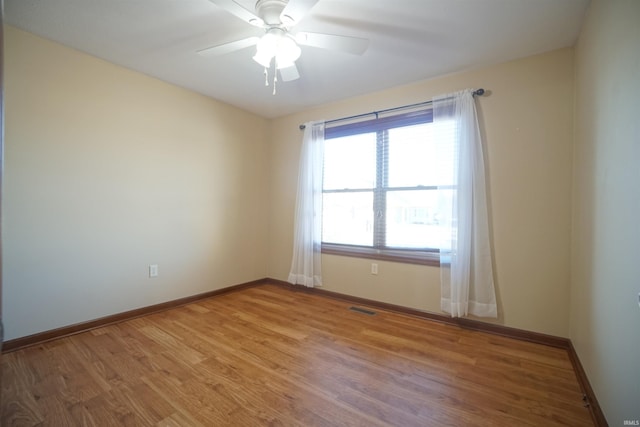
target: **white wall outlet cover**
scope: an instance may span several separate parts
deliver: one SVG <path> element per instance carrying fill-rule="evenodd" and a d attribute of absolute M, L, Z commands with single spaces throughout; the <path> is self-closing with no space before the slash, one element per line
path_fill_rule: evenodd
<path fill-rule="evenodd" d="M 159 276 L 158 275 L 158 265 L 156 264 L 152 265 L 149 265 L 149 276 L 150 278 Z"/>

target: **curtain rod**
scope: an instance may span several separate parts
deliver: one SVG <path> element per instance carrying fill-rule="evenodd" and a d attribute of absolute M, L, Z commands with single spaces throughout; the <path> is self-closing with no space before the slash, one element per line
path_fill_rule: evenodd
<path fill-rule="evenodd" d="M 373 115 L 377 116 L 382 113 L 392 112 L 393 111 L 411 108 L 415 107 L 424 106 L 432 104 L 432 100 L 423 102 L 387 109 L 361 114 L 325 121 L 325 124 L 334 123 L 368 116 Z M 481 88 L 474 91 L 472 95 L 475 96 L 482 96 L 486 91 L 482 88 Z M 299 130 L 303 130 L 307 127 L 303 124 L 299 125 Z"/>

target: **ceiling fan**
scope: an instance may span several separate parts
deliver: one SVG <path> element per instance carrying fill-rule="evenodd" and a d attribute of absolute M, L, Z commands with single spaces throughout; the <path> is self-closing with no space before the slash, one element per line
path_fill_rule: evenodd
<path fill-rule="evenodd" d="M 291 33 L 291 29 L 304 18 L 319 0 L 257 0 L 255 7 L 255 15 L 233 0 L 209 0 L 213 3 L 251 25 L 264 29 L 264 35 L 260 37 L 254 36 L 198 50 L 197 53 L 204 56 L 215 56 L 222 55 L 253 46 L 257 46 L 256 53 L 253 58 L 256 62 L 264 67 L 265 85 L 269 86 L 269 70 L 273 67 L 273 94 L 276 92 L 277 73 L 279 72 L 283 81 L 292 81 L 300 77 L 295 61 L 300 57 L 301 53 L 300 45 L 332 50 L 358 55 L 362 55 L 368 47 L 369 40 L 364 38 L 318 33 L 303 32 Z"/>

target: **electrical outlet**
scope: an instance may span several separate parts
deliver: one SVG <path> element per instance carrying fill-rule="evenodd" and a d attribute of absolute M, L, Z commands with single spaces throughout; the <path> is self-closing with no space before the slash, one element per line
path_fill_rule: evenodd
<path fill-rule="evenodd" d="M 154 265 L 149 265 L 149 278 L 153 278 L 158 277 L 158 265 L 156 264 L 152 264 Z"/>
<path fill-rule="evenodd" d="M 371 274 L 376 275 L 378 274 L 378 264 L 376 263 L 372 263 L 371 266 Z"/>

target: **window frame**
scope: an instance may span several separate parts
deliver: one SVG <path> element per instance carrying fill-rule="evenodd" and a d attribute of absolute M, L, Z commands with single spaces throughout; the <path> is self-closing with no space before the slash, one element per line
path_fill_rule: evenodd
<path fill-rule="evenodd" d="M 429 106 L 418 110 L 382 117 L 333 126 L 329 124 L 325 127 L 325 140 L 365 133 L 375 132 L 377 140 L 376 159 L 376 185 L 373 189 L 325 190 L 323 184 L 323 198 L 325 193 L 335 193 L 372 191 L 374 200 L 373 212 L 386 212 L 386 192 L 395 191 L 437 190 L 438 186 L 388 187 L 388 164 L 382 165 L 388 157 L 385 152 L 388 148 L 389 139 L 385 134 L 390 129 L 421 124 L 433 123 L 433 109 Z M 373 246 L 368 246 L 322 242 L 321 247 L 322 253 L 328 254 L 407 263 L 436 266 L 440 266 L 440 252 L 437 248 L 421 249 L 405 248 L 407 249 L 384 247 L 379 239 L 386 234 L 386 215 L 380 215 L 381 221 L 374 217 Z"/>

